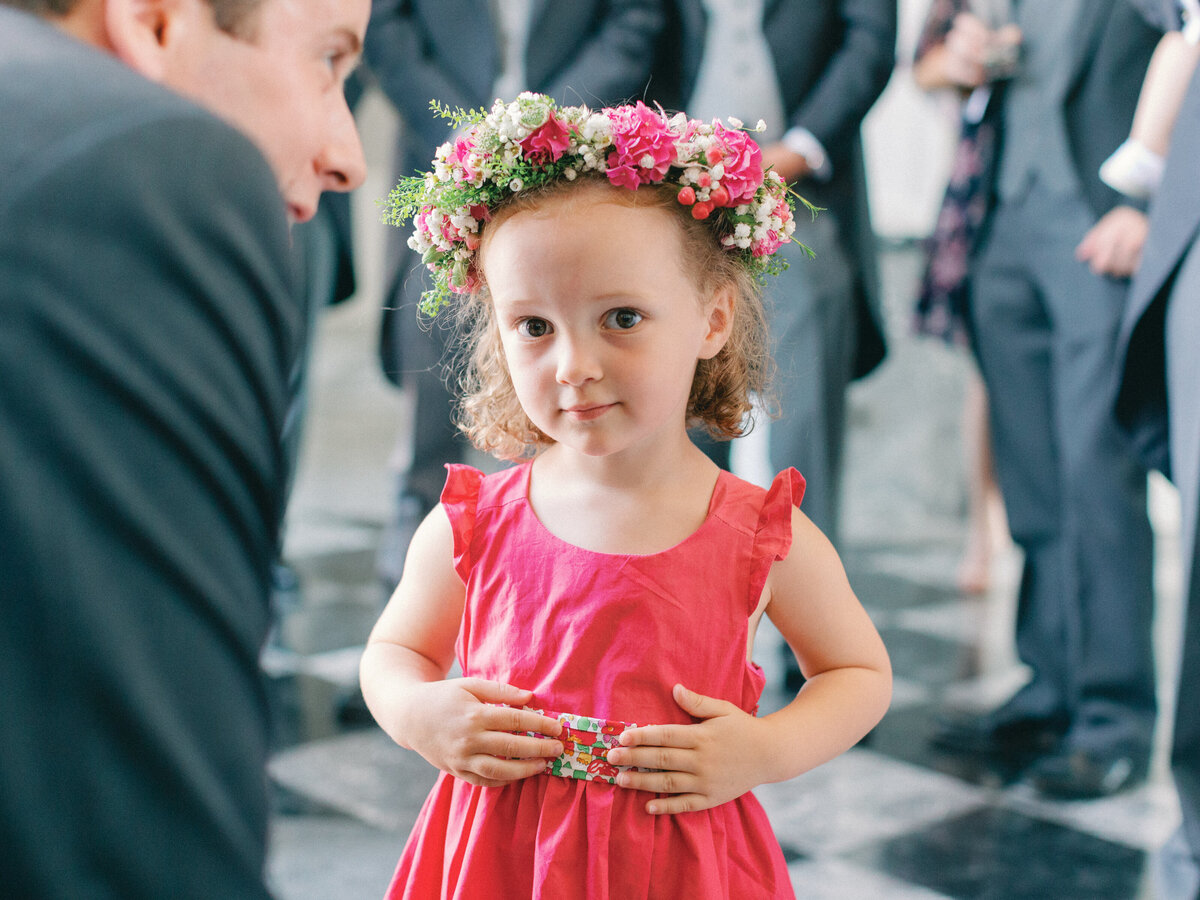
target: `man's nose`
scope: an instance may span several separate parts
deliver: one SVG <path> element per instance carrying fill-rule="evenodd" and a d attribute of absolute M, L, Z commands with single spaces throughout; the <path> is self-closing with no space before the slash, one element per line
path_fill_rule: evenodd
<path fill-rule="evenodd" d="M 328 138 L 324 144 L 321 155 L 317 161 L 318 173 L 323 178 L 323 190 L 349 191 L 361 185 L 366 178 L 366 163 L 361 140 L 354 117 L 347 104 L 341 101 Z"/>

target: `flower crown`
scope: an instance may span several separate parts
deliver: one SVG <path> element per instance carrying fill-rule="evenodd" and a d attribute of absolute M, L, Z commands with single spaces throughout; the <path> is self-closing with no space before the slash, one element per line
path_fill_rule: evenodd
<path fill-rule="evenodd" d="M 551 97 L 523 92 L 514 103 L 495 102 L 490 112 L 445 109 L 434 100 L 430 108 L 452 121 L 461 135 L 438 148 L 431 172 L 402 179 L 386 200 L 384 222 L 404 227 L 411 221 L 415 227 L 408 244 L 433 274 L 433 288 L 422 295 L 421 311 L 433 316 L 456 295 L 479 289 L 476 261 L 481 227 L 507 199 L 561 178 L 571 181 L 586 173 L 603 173 L 611 184 L 633 190 L 650 183 L 668 183 L 695 219 L 708 221 L 722 247 L 739 255 L 746 268 L 759 277 L 785 269 L 787 261 L 773 254 L 783 243 L 791 241 L 795 226 L 788 185 L 775 171 L 763 171 L 761 149 L 737 121 L 705 123 L 651 109 L 641 103 L 594 111 L 585 106 L 558 107 Z"/>

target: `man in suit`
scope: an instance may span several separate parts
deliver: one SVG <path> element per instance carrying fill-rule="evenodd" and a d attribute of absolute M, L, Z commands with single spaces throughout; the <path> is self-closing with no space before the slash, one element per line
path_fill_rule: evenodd
<path fill-rule="evenodd" d="M 606 106 L 642 95 L 649 78 L 652 49 L 663 24 L 659 0 L 590 0 L 558 4 L 544 0 L 498 3 L 476 0 L 375 0 L 366 48 L 368 66 L 400 114 L 403 126 L 393 160 L 398 177 L 429 169 L 436 147 L 451 137 L 449 123 L 429 110 L 432 99 L 452 108 L 489 108 L 496 97 L 511 100 L 524 89 L 545 93 L 562 103 Z M 390 588 L 398 582 L 411 532 L 438 500 L 445 479 L 444 463 L 461 461 L 467 447 L 453 423 L 453 401 L 442 366 L 452 331 L 445 314 L 433 323 L 419 317 L 415 306 L 429 283 L 418 258 L 406 247 L 408 233 L 398 228 L 391 236 L 387 264 L 393 274 L 386 296 L 381 333 L 381 359 L 386 377 L 409 390 L 416 401 L 412 422 L 399 437 L 396 455 L 401 468 L 395 517 L 381 539 L 378 570 Z"/>
<path fill-rule="evenodd" d="M 808 480 L 803 509 L 831 540 L 837 543 L 847 391 L 850 381 L 871 371 L 882 360 L 884 349 L 874 237 L 869 217 L 860 131 L 863 118 L 884 88 L 893 69 L 897 10 L 894 0 L 821 0 L 803 3 L 786 0 L 674 0 L 657 58 L 651 98 L 701 119 L 738 117 L 750 127 L 763 118 L 768 130 L 756 137 L 763 146 L 764 165 L 773 166 L 804 197 L 822 209 L 815 220 L 799 214 L 795 238 L 816 252 L 811 259 L 793 245 L 781 250 L 790 267 L 767 286 L 779 415 L 769 424 L 769 454 L 772 471 L 796 465 Z M 729 464 L 729 443 L 698 440 L 704 450 L 726 469 Z M 787 685 L 799 685 L 799 673 L 788 670 Z"/>
<path fill-rule="evenodd" d="M 1131 287 L 1119 335 L 1116 413 L 1147 464 L 1170 476 L 1179 489 L 1181 501 L 1180 553 L 1185 614 L 1171 751 L 1171 766 L 1183 814 L 1182 827 L 1165 850 L 1159 895 L 1165 900 L 1192 900 L 1200 895 L 1200 695 L 1200 527 L 1200 296 L 1200 180 L 1196 179 L 1195 162 L 1200 154 L 1200 76 L 1193 77 L 1176 125 L 1163 179 L 1150 211 L 1149 229 L 1140 265 Z M 1174 5 L 1170 3 L 1168 27 L 1180 27 Z"/>
<path fill-rule="evenodd" d="M 1160 34 L 1125 0 L 1065 0 L 1054 3 L 1018 2 L 1015 19 L 1023 35 L 1020 66 L 1003 90 L 992 95 L 1000 141 L 982 242 L 972 266 L 972 324 L 978 358 L 991 401 L 995 463 L 1013 537 L 1025 553 L 1016 621 L 1016 648 L 1033 677 L 1011 700 L 987 714 L 948 721 L 934 741 L 952 750 L 1000 752 L 1033 761 L 1025 776 L 1036 789 L 1052 797 L 1083 798 L 1107 795 L 1142 781 L 1147 773 L 1155 715 L 1155 689 L 1152 653 L 1152 541 L 1146 506 L 1146 472 L 1129 453 L 1110 414 L 1107 389 L 1115 363 L 1116 334 L 1127 285 L 1145 234 L 1145 216 L 1099 180 L 1098 166 L 1127 136 L 1142 76 Z"/>
<path fill-rule="evenodd" d="M 286 476 L 280 436 L 300 325 L 286 221 L 310 218 L 322 190 L 353 188 L 365 175 L 361 149 L 340 85 L 355 62 L 369 12 L 368 3 L 315 0 L 5 0 L 0 7 L 0 385 L 0 717 L 0 843 L 4 848 L 3 894 L 14 897 L 164 898 L 265 898 L 267 702 L 257 657 L 268 625 L 268 572 L 276 547 Z"/>

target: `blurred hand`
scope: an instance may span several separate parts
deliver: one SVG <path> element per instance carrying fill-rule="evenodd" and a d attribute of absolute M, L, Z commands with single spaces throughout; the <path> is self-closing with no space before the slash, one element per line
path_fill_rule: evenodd
<path fill-rule="evenodd" d="M 1130 278 L 1138 268 L 1148 231 L 1148 218 L 1144 213 L 1130 206 L 1117 206 L 1102 217 L 1086 234 L 1076 249 L 1076 259 L 1089 265 L 1092 272 L 1098 275 L 1119 278 Z"/>
<path fill-rule="evenodd" d="M 813 171 L 804 156 L 793 151 L 781 142 L 777 142 L 762 147 L 762 162 L 764 170 L 772 168 L 790 184 L 806 177 Z"/>
<path fill-rule="evenodd" d="M 538 774 L 544 770 L 547 760 L 562 754 L 562 744 L 557 740 L 536 738 L 514 732 L 534 731 L 552 738 L 561 733 L 561 725 L 555 720 L 519 707 L 532 700 L 533 693 L 510 685 L 473 678 L 460 678 L 415 685 L 406 716 L 408 744 L 434 766 L 469 783 L 484 786 L 499 786 Z"/>
<path fill-rule="evenodd" d="M 969 13 L 959 13 L 945 39 L 942 59 L 943 77 L 946 82 L 965 89 L 973 89 L 997 77 L 1010 73 L 1015 60 L 1015 52 L 1021 41 L 1021 31 L 1015 24 L 992 30 L 977 17 Z"/>

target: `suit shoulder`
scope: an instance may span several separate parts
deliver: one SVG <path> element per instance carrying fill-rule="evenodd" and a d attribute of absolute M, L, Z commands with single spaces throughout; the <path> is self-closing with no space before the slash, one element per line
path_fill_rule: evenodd
<path fill-rule="evenodd" d="M 156 154 L 166 154 L 156 166 L 189 169 L 194 158 L 225 158 L 229 175 L 244 181 L 260 180 L 275 185 L 267 163 L 248 138 L 198 105 L 143 77 L 109 55 L 74 40 L 33 16 L 0 7 L 0 118 L 8 127 L 0 140 L 0 213 L 26 191 L 34 189 L 40 181 L 74 162 L 121 147 L 121 152 L 154 166 L 146 151 L 151 143 Z M 147 138 L 174 135 L 175 139 Z"/>

